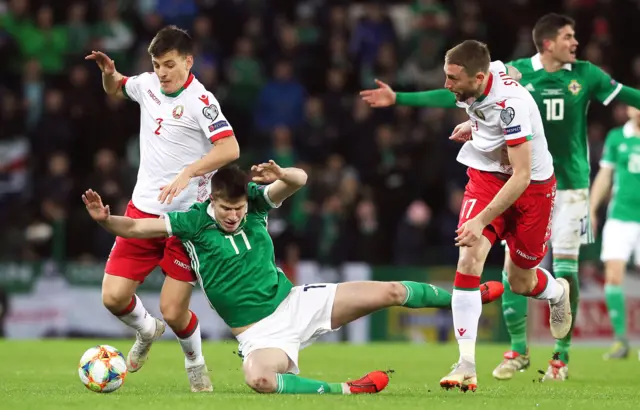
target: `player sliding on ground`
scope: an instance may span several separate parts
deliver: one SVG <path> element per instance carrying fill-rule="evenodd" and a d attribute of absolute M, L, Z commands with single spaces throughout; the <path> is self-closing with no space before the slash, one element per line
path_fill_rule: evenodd
<path fill-rule="evenodd" d="M 596 215 L 599 208 L 609 197 L 613 184 L 613 193 L 608 211 L 608 218 L 603 229 L 601 258 L 605 267 L 605 297 L 609 315 L 615 338 L 614 346 L 603 358 L 608 359 L 623 359 L 629 356 L 629 345 L 627 337 L 627 321 L 623 283 L 626 267 L 633 252 L 635 265 L 640 267 L 640 213 L 638 209 L 640 202 L 640 110 L 629 107 L 628 112 L 630 119 L 624 126 L 611 130 L 606 139 L 604 150 L 600 163 L 600 169 L 593 183 L 591 194 L 591 203 L 592 215 Z"/>
<path fill-rule="evenodd" d="M 177 237 L 184 243 L 201 286 L 211 305 L 228 325 L 239 343 L 246 383 L 259 393 L 302 394 L 334 393 L 341 394 L 376 393 L 388 386 L 388 375 L 383 371 L 373 371 L 359 380 L 343 383 L 330 383 L 298 377 L 298 351 L 309 345 L 318 337 L 373 312 L 390 306 L 451 308 L 451 294 L 443 289 L 425 283 L 411 282 L 378 282 L 372 281 L 294 286 L 276 265 L 273 244 L 267 229 L 268 210 L 278 207 L 283 201 L 305 185 L 308 175 L 298 168 L 282 168 L 271 162 L 252 167 L 255 182 L 249 182 L 246 173 L 234 166 L 222 168 L 211 179 L 211 197 L 206 202 L 194 204 L 187 212 L 168 212 L 163 219 L 135 219 L 111 215 L 98 194 L 90 189 L 82 197 L 90 216 L 112 234 L 129 238 Z M 498 281 L 483 285 L 482 300 L 487 303 L 501 296 L 504 287 Z"/>
<path fill-rule="evenodd" d="M 587 140 L 587 109 L 591 101 L 596 100 L 605 105 L 616 99 L 640 109 L 640 91 L 618 83 L 591 62 L 576 60 L 577 41 L 575 37 L 575 22 L 567 16 L 551 13 L 539 18 L 533 30 L 533 40 L 539 53 L 532 57 L 507 63 L 507 72 L 532 94 L 540 111 L 553 162 L 558 187 L 552 225 L 554 230 L 551 237 L 554 276 L 567 279 L 570 284 L 572 320 L 575 324 L 579 305 L 578 258 L 581 244 L 592 242 L 592 231 L 589 213 L 589 196 L 590 164 Z M 527 299 L 510 291 L 507 286 L 503 299 L 502 310 L 511 340 L 511 349 L 504 354 L 504 359 L 492 373 L 499 380 L 510 380 L 516 373 L 530 366 L 526 333 Z M 375 107 L 383 107 L 391 104 L 453 108 L 457 107 L 455 97 L 446 89 L 413 93 L 395 93 L 386 84 L 379 82 L 380 89 L 362 91 L 363 99 Z M 569 351 L 573 329 L 566 337 L 556 341 L 552 358 L 543 380 L 564 381 L 568 376 Z M 616 342 L 608 356 L 626 356 L 629 350 L 627 342 Z M 620 289 L 614 285 L 604 288 L 608 298 L 615 299 Z M 503 274 L 505 286 L 508 282 L 506 268 Z M 509 263 L 507 253 L 505 266 Z"/>
<path fill-rule="evenodd" d="M 458 156 L 458 161 L 468 166 L 469 181 L 466 187 L 457 238 L 460 254 L 452 304 L 455 329 L 460 349 L 460 357 L 457 367 L 440 381 L 444 388 L 456 387 L 476 389 L 475 342 L 481 309 L 477 288 L 488 251 L 498 238 L 505 240 L 508 246 L 508 256 L 505 263 L 508 282 L 513 293 L 550 301 L 550 331 L 556 339 L 562 339 L 569 333 L 571 325 L 570 296 L 569 284 L 565 278 L 554 279 L 549 272 L 538 266 L 547 252 L 546 244 L 551 234 L 551 221 L 556 189 L 552 158 L 547 146 L 542 119 L 534 99 L 528 91 L 509 75 L 510 71 L 501 61 L 490 62 L 489 52 L 484 44 L 474 41 L 465 41 L 447 52 L 445 59 L 446 90 L 434 91 L 417 105 L 459 106 L 466 109 L 471 120 L 456 127 L 452 139 L 465 142 Z M 383 107 L 395 103 L 401 96 L 380 82 L 380 89 L 361 92 L 362 98 L 374 107 Z M 404 102 L 421 99 L 403 94 Z"/>
<path fill-rule="evenodd" d="M 148 49 L 155 72 L 126 77 L 117 71 L 113 60 L 102 52 L 94 51 L 85 59 L 95 61 L 102 72 L 102 81 L 105 92 L 112 96 L 133 100 L 140 105 L 140 165 L 135 188 L 125 214 L 133 218 L 157 218 L 168 211 L 187 210 L 194 202 L 207 199 L 211 172 L 239 158 L 239 148 L 233 130 L 222 113 L 216 99 L 190 72 L 193 65 L 193 39 L 184 31 L 172 25 L 159 30 Z M 118 319 L 137 332 L 136 341 L 127 356 L 127 367 L 130 372 L 138 371 L 147 359 L 152 343 L 165 332 L 165 323 L 149 314 L 136 294 L 136 289 L 158 265 L 166 275 L 160 297 L 160 309 L 164 319 L 177 336 L 185 356 L 185 366 L 189 379 L 191 390 L 195 392 L 213 391 L 201 347 L 201 336 L 197 316 L 189 310 L 190 297 L 196 278 L 190 267 L 190 260 L 179 240 L 175 238 L 147 239 L 128 239 L 117 237 L 106 264 L 102 288 L 103 305 Z"/>

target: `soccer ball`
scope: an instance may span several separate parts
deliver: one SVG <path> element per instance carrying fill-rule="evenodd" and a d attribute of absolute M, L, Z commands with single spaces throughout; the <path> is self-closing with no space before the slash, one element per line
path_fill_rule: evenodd
<path fill-rule="evenodd" d="M 127 372 L 126 362 L 122 353 L 114 347 L 107 345 L 98 345 L 87 350 L 83 355 L 80 360 L 78 368 L 79 376 L 83 384 L 92 391 L 99 393 L 109 393 L 114 391 L 121 387 L 124 382 Z"/>

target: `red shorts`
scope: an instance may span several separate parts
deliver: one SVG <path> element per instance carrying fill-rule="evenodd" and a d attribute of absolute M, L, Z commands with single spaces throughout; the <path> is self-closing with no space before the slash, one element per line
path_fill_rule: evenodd
<path fill-rule="evenodd" d="M 491 222 L 483 231 L 483 235 L 488 238 L 493 245 L 498 238 L 506 241 L 512 259 L 516 266 L 526 269 L 534 268 L 542 261 L 547 251 L 547 243 L 551 235 L 551 223 L 556 191 L 556 180 L 554 176 L 547 181 L 531 183 L 523 193 L 510 208 Z M 459 219 L 459 226 L 478 215 L 491 201 L 506 182 L 494 174 L 469 168 L 467 173 L 469 177 L 469 181 L 466 187 Z"/>
<path fill-rule="evenodd" d="M 108 274 L 142 282 L 156 266 L 160 266 L 165 274 L 173 279 L 185 282 L 193 282 L 197 280 L 190 266 L 190 259 L 178 238 L 173 236 L 168 238 L 137 239 L 117 237 L 106 264 L 105 271 Z M 149 214 L 138 210 L 130 200 L 124 215 L 134 219 L 149 218 L 158 218 L 157 215 Z"/>

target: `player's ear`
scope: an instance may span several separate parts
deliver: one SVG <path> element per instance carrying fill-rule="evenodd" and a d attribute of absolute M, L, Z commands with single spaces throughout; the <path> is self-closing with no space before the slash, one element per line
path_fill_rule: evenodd
<path fill-rule="evenodd" d="M 191 70 L 192 67 L 194 63 L 194 60 L 192 55 L 187 55 L 185 59 L 186 63 L 186 66 L 187 70 Z"/>
<path fill-rule="evenodd" d="M 478 84 L 482 84 L 486 76 L 485 73 L 481 72 L 478 72 L 476 75 L 476 79 L 478 83 Z"/>

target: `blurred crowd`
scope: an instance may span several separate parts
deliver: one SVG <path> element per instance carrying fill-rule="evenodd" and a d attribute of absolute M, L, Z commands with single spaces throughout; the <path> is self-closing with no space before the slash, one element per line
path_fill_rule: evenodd
<path fill-rule="evenodd" d="M 460 146 L 446 139 L 453 127 L 466 118 L 462 110 L 395 108 L 374 111 L 360 101 L 358 90 L 373 87 L 374 77 L 389 83 L 397 90 L 411 91 L 442 87 L 442 59 L 447 48 L 468 37 L 488 42 L 494 58 L 506 61 L 535 54 L 531 36 L 532 23 L 545 12 L 562 11 L 576 18 L 580 58 L 592 61 L 629 86 L 640 86 L 640 56 L 636 54 L 638 3 L 631 1 L 584 0 L 550 1 L 518 0 L 434 0 L 359 2 L 323 0 L 100 0 L 66 1 L 8 0 L 0 3 L 0 259 L 77 259 L 102 261 L 109 253 L 114 239 L 86 217 L 79 193 L 90 187 L 100 192 L 115 213 L 122 214 L 135 182 L 139 158 L 138 140 L 139 114 L 137 104 L 104 95 L 97 66 L 83 59 L 90 50 L 102 50 L 115 60 L 117 69 L 126 75 L 152 70 L 146 46 L 159 28 L 172 23 L 189 30 L 197 44 L 193 73 L 217 97 L 240 142 L 243 166 L 273 158 L 279 165 L 304 167 L 311 176 L 307 187 L 271 216 L 269 228 L 276 244 L 276 254 L 288 261 L 312 258 L 330 266 L 352 260 L 378 264 L 413 265 L 455 262 L 457 253 L 453 240 L 466 177 L 464 168 L 454 160 Z M 607 130 L 626 121 L 624 108 L 592 105 L 589 132 L 594 174 Z"/>

